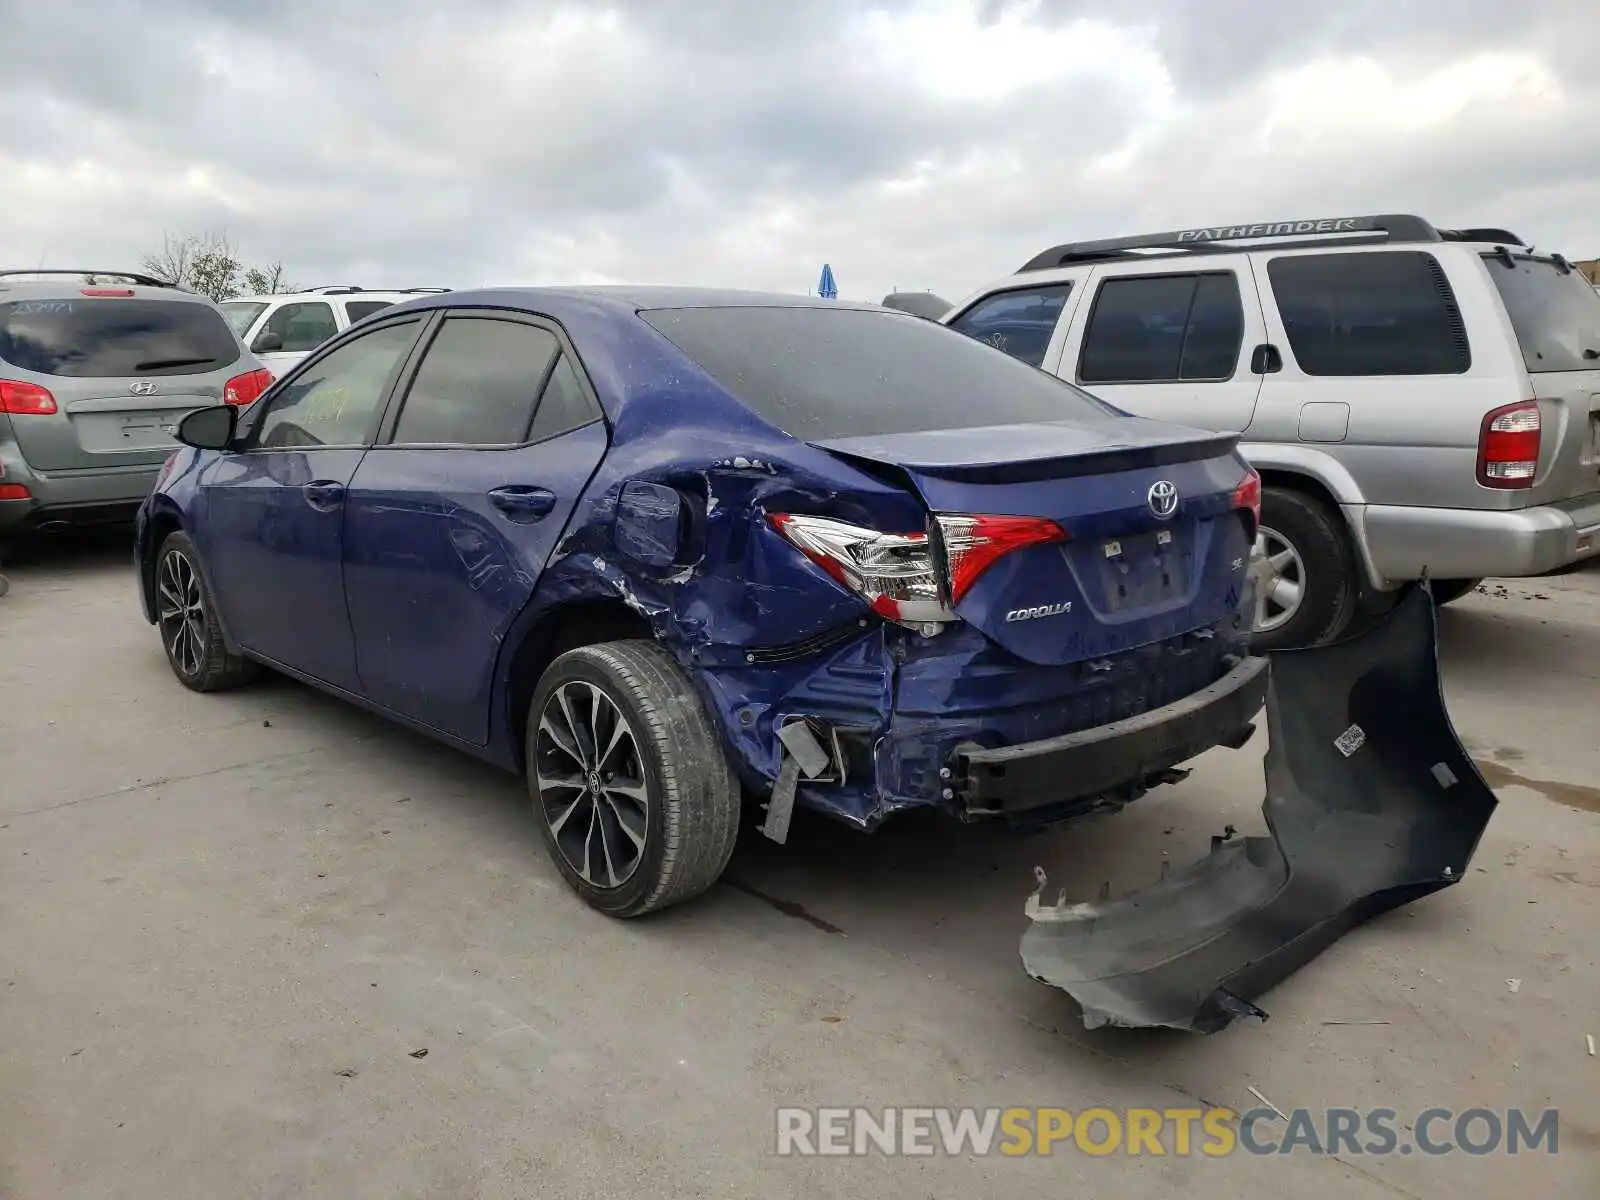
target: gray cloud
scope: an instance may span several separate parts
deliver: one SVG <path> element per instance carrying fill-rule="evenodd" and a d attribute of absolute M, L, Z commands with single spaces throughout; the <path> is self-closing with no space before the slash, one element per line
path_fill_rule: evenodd
<path fill-rule="evenodd" d="M 1600 35 L 1600 9 L 1548 3 L 1510 18 L 1485 2 L 1353 4 L 1318 12 L 1237 0 L 1044 0 L 978 4 L 991 23 L 1031 13 L 1029 37 L 1001 50 L 1000 79 L 978 88 L 985 61 L 974 46 L 934 47 L 894 30 L 885 44 L 908 54 L 886 63 L 859 31 L 864 9 L 845 0 L 762 5 L 734 0 L 633 0 L 572 7 L 564 26 L 540 28 L 561 6 L 500 0 L 341 6 L 294 0 L 103 0 L 95 6 L 9 3 L 0 10 L 8 52 L 0 105 L 0 259 L 129 262 L 171 230 L 228 229 L 249 256 L 282 259 L 298 281 L 455 284 L 607 278 L 805 288 L 828 259 L 848 295 L 875 297 L 894 285 L 962 294 L 1056 241 L 1156 228 L 1348 211 L 1418 210 L 1442 223 L 1503 224 L 1576 255 L 1600 253 L 1600 93 L 1580 49 Z M 1329 56 L 1368 56 L 1399 88 L 1478 53 L 1527 54 L 1554 89 L 1542 99 L 1518 87 L 1411 130 L 1413 113 L 1365 109 L 1375 76 L 1264 133 L 1275 106 L 1301 104 L 1314 84 L 1273 91 L 1273 79 Z M 1045 78 L 1027 52 L 1054 34 L 1059 78 Z M 886 22 L 914 14 L 912 0 L 877 6 Z M 1106 43 L 1103 26 L 1125 28 L 1126 44 Z"/>

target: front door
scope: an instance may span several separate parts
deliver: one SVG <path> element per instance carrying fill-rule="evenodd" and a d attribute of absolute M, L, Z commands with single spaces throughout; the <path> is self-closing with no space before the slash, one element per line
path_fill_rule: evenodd
<path fill-rule="evenodd" d="M 325 300 L 284 302 L 272 310 L 255 333 L 250 347 L 260 362 L 277 376 L 284 375 L 316 349 L 336 335 L 339 329 L 332 305 Z"/>
<path fill-rule="evenodd" d="M 1251 351 L 1266 340 L 1261 305 L 1247 260 L 1238 255 L 1199 265 L 1165 259 L 1148 263 L 1120 263 L 1095 268 L 1086 297 L 1077 309 L 1056 373 L 1136 416 L 1226 432 L 1241 432 L 1251 423 L 1263 377 L 1251 371 Z"/>
<path fill-rule="evenodd" d="M 504 315 L 462 314 L 447 317 L 426 350 L 387 433 L 362 461 L 350 486 L 345 525 L 345 584 L 363 693 L 403 715 L 476 745 L 487 742 L 495 668 L 506 633 L 525 605 L 609 442 L 594 396 L 554 328 Z"/>
<path fill-rule="evenodd" d="M 248 650 L 342 689 L 358 691 L 352 635 L 343 593 L 343 528 L 346 491 L 374 435 L 387 394 L 422 326 L 420 317 L 385 325 L 339 345 L 293 374 L 263 400 L 264 409 L 251 417 L 239 451 L 221 456 L 201 477 L 203 519 L 199 527 L 201 553 L 229 632 Z"/>

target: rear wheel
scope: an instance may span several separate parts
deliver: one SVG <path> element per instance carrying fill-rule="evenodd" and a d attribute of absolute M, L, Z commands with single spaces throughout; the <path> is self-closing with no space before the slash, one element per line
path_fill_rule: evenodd
<path fill-rule="evenodd" d="M 1435 605 L 1441 607 L 1451 603 L 1473 592 L 1483 580 L 1475 579 L 1431 581 L 1430 586 L 1431 594 Z"/>
<path fill-rule="evenodd" d="M 258 676 L 260 669 L 254 662 L 228 652 L 215 615 L 215 604 L 199 568 L 195 547 L 186 534 L 179 530 L 166 537 L 159 550 L 155 570 L 155 604 L 158 627 L 169 664 L 180 682 L 193 691 L 210 692 L 239 686 Z"/>
<path fill-rule="evenodd" d="M 1338 516 L 1320 501 L 1298 490 L 1268 486 L 1263 492 L 1261 521 L 1257 544 L 1270 569 L 1257 594 L 1253 644 L 1257 650 L 1272 651 L 1320 644 L 1337 638 L 1351 622 L 1357 596 L 1353 556 Z"/>
<path fill-rule="evenodd" d="M 527 772 L 535 814 L 551 857 L 569 885 L 591 906 L 613 917 L 634 917 L 690 899 L 711 887 L 726 868 L 735 844 L 741 810 L 741 791 L 713 724 L 676 661 L 652 641 L 627 640 L 580 647 L 558 656 L 544 673 L 530 705 L 527 733 Z"/>

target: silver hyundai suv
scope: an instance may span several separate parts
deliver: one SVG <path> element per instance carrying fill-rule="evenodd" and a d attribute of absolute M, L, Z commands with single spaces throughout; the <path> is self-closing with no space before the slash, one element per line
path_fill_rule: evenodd
<path fill-rule="evenodd" d="M 224 402 L 247 406 L 269 386 L 273 375 L 247 353 L 216 305 L 207 298 L 147 276 L 127 272 L 22 269 L 0 271 L 0 535 L 130 519 L 151 488 L 161 464 L 176 446 L 173 435 L 180 419 L 190 411 Z"/>

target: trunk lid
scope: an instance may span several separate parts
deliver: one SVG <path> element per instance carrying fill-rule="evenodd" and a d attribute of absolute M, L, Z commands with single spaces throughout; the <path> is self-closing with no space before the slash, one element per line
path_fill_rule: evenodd
<path fill-rule="evenodd" d="M 1600 490 L 1600 296 L 1581 273 L 1544 257 L 1496 252 L 1484 255 L 1485 265 L 1512 325 L 1530 378 L 1532 398 L 1539 401 L 1542 431 L 1540 472 L 1535 486 L 1514 494 L 1519 507 L 1579 498 Z"/>
<path fill-rule="evenodd" d="M 1016 656 L 1044 666 L 1083 662 L 1087 671 L 1101 657 L 1206 629 L 1238 610 L 1252 532 L 1236 506 L 1236 492 L 1249 472 L 1235 451 L 1235 437 L 1131 418 L 1096 426 L 1049 422 L 826 439 L 811 444 L 913 489 L 933 514 L 1031 517 L 1053 520 L 1066 532 L 1065 540 L 1025 546 L 996 558 L 954 603 L 956 613 Z"/>

